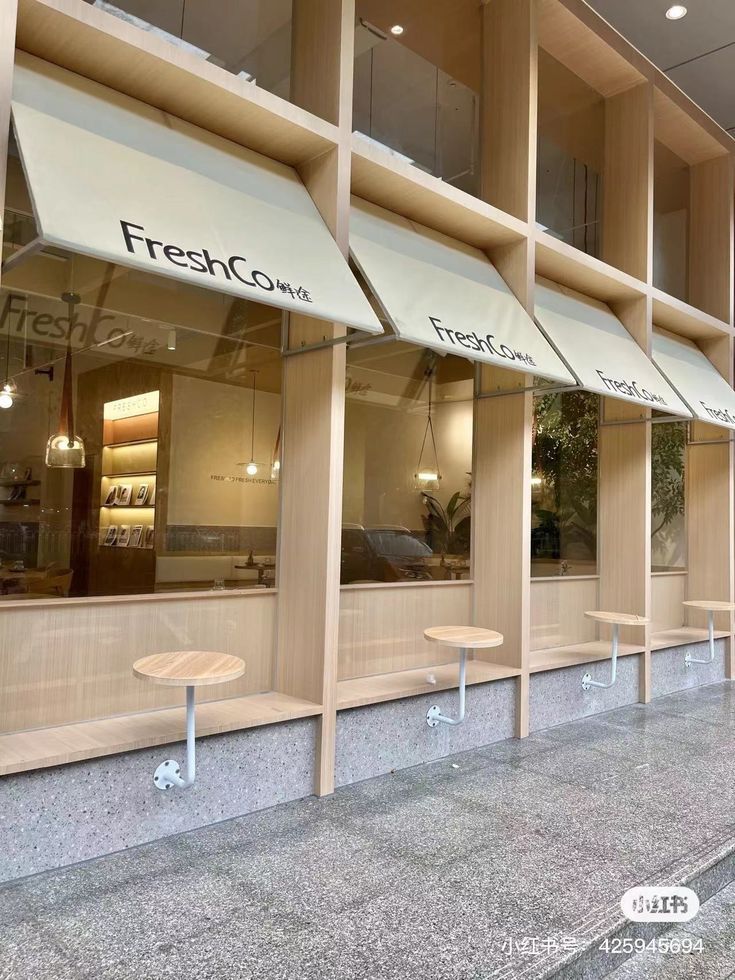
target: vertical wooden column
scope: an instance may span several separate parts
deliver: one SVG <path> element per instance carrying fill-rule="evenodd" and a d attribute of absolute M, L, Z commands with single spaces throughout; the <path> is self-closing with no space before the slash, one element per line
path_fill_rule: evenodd
<path fill-rule="evenodd" d="M 484 200 L 521 219 L 531 222 L 535 221 L 538 63 L 537 53 L 536 0 L 483 0 L 483 87 L 481 103 L 481 164 L 482 170 L 481 193 Z"/>
<path fill-rule="evenodd" d="M 731 601 L 734 595 L 735 501 L 733 494 L 733 457 L 732 431 L 702 423 L 692 423 L 686 460 L 686 487 L 688 570 L 687 593 L 690 598 L 711 598 Z M 690 303 L 733 326 L 733 159 L 726 155 L 692 166 L 690 172 L 690 228 L 689 261 Z M 733 384 L 733 340 L 724 335 L 700 342 L 700 347 L 723 377 Z M 726 661 L 727 677 L 734 678 L 735 656 L 731 634 Z M 733 632 L 732 616 L 716 616 L 716 628 Z M 704 616 L 689 613 L 691 625 L 705 626 Z"/>
<path fill-rule="evenodd" d="M 650 617 L 651 605 L 651 411 L 616 399 L 602 398 L 602 422 L 622 424 L 602 424 L 599 430 L 598 561 L 600 608 L 610 611 L 632 613 Z M 650 355 L 651 319 L 651 301 L 649 297 L 640 297 L 612 305 L 613 310 L 639 345 Z M 621 641 L 645 646 L 639 682 L 640 701 L 649 702 L 651 695 L 650 668 L 650 628 L 621 630 Z"/>
<path fill-rule="evenodd" d="M 605 133 L 602 240 L 602 259 L 608 263 L 646 283 L 652 280 L 653 202 L 653 148 L 654 142 L 653 85 L 644 83 L 605 100 Z"/>
<path fill-rule="evenodd" d="M 275 689 L 319 702 L 323 707 L 318 736 L 315 792 L 321 796 L 334 790 L 341 514 L 346 350 L 342 344 L 283 359 L 283 454 L 278 573 L 279 605 Z M 348 248 L 351 106 L 354 17 L 354 0 L 294 0 L 291 93 L 294 102 L 339 126 L 338 145 L 300 169 L 302 179 L 345 256 Z M 287 343 L 290 349 L 335 338 L 345 332 L 342 325 L 291 315 Z"/>
<path fill-rule="evenodd" d="M 602 424 L 599 429 L 598 558 L 600 609 L 651 616 L 651 472 L 651 412 L 615 399 L 602 398 Z M 605 140 L 603 194 L 602 258 L 607 262 L 647 284 L 652 280 L 654 115 L 652 86 L 646 82 L 605 100 Z M 650 356 L 652 307 L 649 296 L 640 296 L 611 306 L 641 348 Z M 647 703 L 651 695 L 651 674 L 650 627 L 621 632 L 621 640 L 645 646 L 639 678 L 639 699 Z"/>
<path fill-rule="evenodd" d="M 517 687 L 516 736 L 526 737 L 529 729 L 531 463 L 533 400 L 531 393 L 521 390 L 533 384 L 530 376 L 484 365 L 479 373 L 478 394 L 502 391 L 514 393 L 476 400 L 474 423 L 473 514 L 474 623 L 501 631 L 506 639 L 502 647 L 492 651 L 493 659 L 521 669 Z M 524 307 L 533 312 L 534 244 L 531 228 L 535 218 L 537 122 L 537 37 L 535 0 L 485 0 L 483 12 L 483 80 L 481 126 L 482 199 L 530 223 L 527 240 L 495 250 L 489 257 Z"/>
<path fill-rule="evenodd" d="M 732 242 L 733 230 L 733 158 L 728 154 L 690 167 L 689 267 L 689 300 L 691 304 L 732 325 L 733 309 Z"/>

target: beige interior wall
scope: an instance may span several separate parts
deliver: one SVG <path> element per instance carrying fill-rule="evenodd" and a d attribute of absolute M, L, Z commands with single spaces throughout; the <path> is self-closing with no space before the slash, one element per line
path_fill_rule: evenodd
<path fill-rule="evenodd" d="M 420 492 L 413 484 L 427 419 L 425 410 L 408 412 L 403 408 L 385 408 L 357 398 L 347 398 L 346 422 L 343 519 L 345 523 L 376 524 L 399 524 L 418 531 L 422 530 L 421 516 L 425 513 Z M 440 490 L 430 491 L 444 506 L 455 492 L 468 493 L 472 460 L 472 402 L 437 404 L 433 412 L 434 425 L 442 480 Z M 423 458 L 424 465 L 433 465 L 433 453 L 428 439 Z"/>
<path fill-rule="evenodd" d="M 280 422 L 280 396 L 255 389 L 255 457 L 260 472 L 253 477 L 248 476 L 242 463 L 250 460 L 251 448 L 252 389 L 184 376 L 176 375 L 173 379 L 167 521 L 168 525 L 276 526 L 278 511 L 278 483 L 270 479 L 270 465 Z"/>

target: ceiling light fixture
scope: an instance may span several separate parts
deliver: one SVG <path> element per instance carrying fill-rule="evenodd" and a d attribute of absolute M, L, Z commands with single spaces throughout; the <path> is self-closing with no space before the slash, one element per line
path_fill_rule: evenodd
<path fill-rule="evenodd" d="M 175 328 L 170 328 L 168 332 L 167 341 L 167 349 L 170 351 L 176 351 L 177 347 L 177 339 L 176 332 Z"/>
<path fill-rule="evenodd" d="M 10 322 L 8 319 L 7 330 L 7 337 L 5 363 L 5 380 L 0 393 L 0 409 L 8 410 L 14 405 L 14 398 L 17 393 L 17 386 L 9 379 L 10 361 L 10 350 L 11 328 Z M 27 318 L 27 296 L 25 299 L 26 313 Z"/>
<path fill-rule="evenodd" d="M 432 398 L 433 379 L 435 368 L 434 364 L 427 370 L 428 384 L 428 411 L 427 420 L 418 460 L 417 469 L 414 478 L 416 488 L 422 491 L 438 489 L 442 478 L 439 463 L 433 423 L 432 412 L 433 403 Z M 424 464 L 423 459 L 427 441 L 430 436 L 433 453 L 433 466 Z"/>
<path fill-rule="evenodd" d="M 665 13 L 666 18 L 670 20 L 679 20 L 686 16 L 688 11 L 686 7 L 680 4 L 675 4 L 668 8 Z"/>
<path fill-rule="evenodd" d="M 251 460 L 247 463 L 245 471 L 248 476 L 253 477 L 257 475 L 258 471 L 258 466 L 254 459 L 254 446 L 256 415 L 256 406 L 255 402 L 256 394 L 256 385 L 257 371 L 252 370 L 252 402 L 251 425 Z"/>
<path fill-rule="evenodd" d="M 16 394 L 15 387 L 11 382 L 6 381 L 0 390 L 0 409 L 8 409 L 12 407 L 14 403 L 14 395 Z"/>
<path fill-rule="evenodd" d="M 399 24 L 394 24 L 390 29 L 390 33 L 395 36 L 401 36 L 404 32 L 404 27 Z"/>
<path fill-rule="evenodd" d="M 80 296 L 72 291 L 62 294 L 62 300 L 67 303 L 69 328 L 64 366 L 64 374 L 59 421 L 57 431 L 49 437 L 46 449 L 45 461 L 48 468 L 83 468 L 85 464 L 85 449 L 83 441 L 76 435 L 74 427 L 73 402 L 73 385 L 71 340 L 75 316 L 75 307 L 81 300 Z"/>

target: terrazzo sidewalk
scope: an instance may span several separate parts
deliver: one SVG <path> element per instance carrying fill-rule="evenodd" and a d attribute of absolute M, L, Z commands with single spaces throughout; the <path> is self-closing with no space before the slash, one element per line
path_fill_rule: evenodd
<path fill-rule="evenodd" d="M 597 952 L 601 939 L 620 928 L 619 898 L 633 884 L 692 880 L 705 900 L 735 877 L 735 685 L 724 683 L 670 696 L 550 730 L 521 741 L 512 740 L 339 790 L 331 797 L 299 801 L 59 871 L 46 873 L 0 887 L 0 980 L 166 980 L 193 980 L 425 978 L 440 980 L 531 980 L 551 976 L 589 980 L 617 971 L 616 980 L 659 975 L 633 972 L 636 962 Z M 734 936 L 704 938 L 704 953 L 667 964 L 676 977 L 735 977 Z"/>

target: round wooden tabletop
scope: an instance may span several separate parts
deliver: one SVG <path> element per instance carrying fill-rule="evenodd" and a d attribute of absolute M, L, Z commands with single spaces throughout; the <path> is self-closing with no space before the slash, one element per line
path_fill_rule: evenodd
<path fill-rule="evenodd" d="M 424 637 L 429 641 L 452 647 L 469 649 L 478 649 L 495 647 L 503 644 L 504 638 L 501 633 L 488 629 L 464 626 L 443 626 L 430 628 L 424 631 Z"/>
<path fill-rule="evenodd" d="M 650 619 L 646 617 L 633 614 L 604 611 L 585 611 L 584 615 L 589 618 L 604 623 L 629 626 L 641 626 L 650 623 Z"/>
<path fill-rule="evenodd" d="M 686 606 L 713 611 L 721 611 L 723 612 L 735 610 L 735 603 L 726 601 L 710 600 L 686 600 L 682 602 Z"/>
<path fill-rule="evenodd" d="M 204 686 L 233 680 L 244 674 L 245 664 L 241 658 L 218 652 L 183 651 L 156 654 L 145 657 L 135 662 L 133 666 L 133 672 L 135 676 L 153 683 L 169 686 Z"/>

